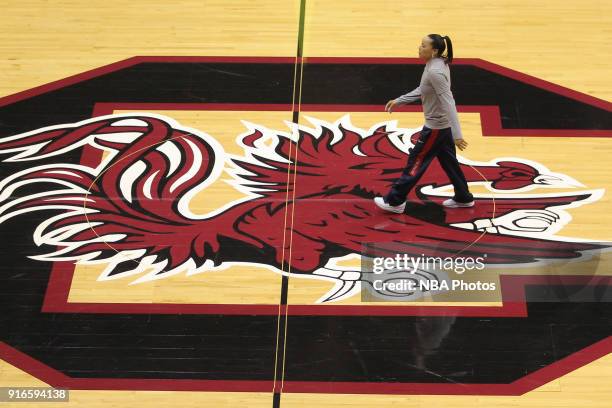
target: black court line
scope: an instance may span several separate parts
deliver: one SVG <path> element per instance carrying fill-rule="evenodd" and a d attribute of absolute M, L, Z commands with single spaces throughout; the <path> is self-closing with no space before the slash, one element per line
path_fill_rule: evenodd
<path fill-rule="evenodd" d="M 285 356 L 287 325 L 288 292 L 289 276 L 282 274 L 280 301 L 278 319 L 277 343 L 275 361 L 276 366 L 275 371 L 273 394 L 273 408 L 280 408 L 281 404 L 282 386 L 284 380 Z M 306 0 L 300 0 L 300 4 L 297 47 L 296 54 L 296 62 L 294 70 L 294 76 L 292 106 L 292 121 L 297 124 L 299 121 L 302 81 L 304 28 Z M 291 255 L 291 238 L 287 236 L 287 228 L 283 231 L 284 243 L 289 238 L 289 259 L 285 258 L 285 265 L 281 265 L 282 270 L 288 264 L 288 272 L 290 271 Z M 289 200 L 287 200 L 287 204 L 285 212 L 285 219 L 290 222 L 291 228 L 293 223 L 293 205 L 292 210 L 291 218 L 288 219 Z M 287 188 L 287 195 L 289 191 L 291 172 L 291 165 L 289 169 Z M 295 182 L 295 174 L 297 170 L 297 160 L 296 159 L 293 170 L 294 184 Z M 276 386 L 280 377 L 280 389 Z M 291 162 L 291 149 L 289 152 L 289 159 Z M 293 186 L 293 193 L 295 190 L 295 183 Z M 284 244 L 283 251 L 285 251 Z"/>

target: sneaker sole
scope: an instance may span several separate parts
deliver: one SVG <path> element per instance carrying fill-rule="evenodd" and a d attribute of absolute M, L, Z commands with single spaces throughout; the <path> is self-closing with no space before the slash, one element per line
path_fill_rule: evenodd
<path fill-rule="evenodd" d="M 474 206 L 474 202 L 473 202 L 469 204 L 463 204 L 449 205 L 445 205 L 445 207 L 450 208 L 469 208 Z"/>
<path fill-rule="evenodd" d="M 376 206 L 380 209 L 389 212 L 400 214 L 404 213 L 405 209 L 405 206 L 400 210 L 393 209 L 380 206 L 379 204 L 375 202 Z"/>
<path fill-rule="evenodd" d="M 404 213 L 405 207 L 401 210 L 397 210 L 381 207 L 377 205 L 379 209 L 389 212 L 400 214 Z"/>
<path fill-rule="evenodd" d="M 383 209 L 383 210 L 394 213 L 400 214 L 404 213 L 405 208 L 400 211 L 400 210 Z"/>

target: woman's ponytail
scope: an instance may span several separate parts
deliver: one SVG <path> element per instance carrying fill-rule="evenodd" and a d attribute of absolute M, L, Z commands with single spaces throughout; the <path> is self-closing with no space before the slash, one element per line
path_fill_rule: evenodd
<path fill-rule="evenodd" d="M 443 37 L 438 34 L 429 34 L 428 36 L 432 41 L 432 47 L 438 50 L 438 56 L 444 58 L 446 64 L 452 63 L 453 57 L 453 51 L 452 44 L 451 40 L 449 36 L 443 36 Z M 442 55 L 446 52 L 446 56 Z"/>
<path fill-rule="evenodd" d="M 453 51 L 452 44 L 451 40 L 449 36 L 445 36 L 442 38 L 446 40 L 447 55 L 446 58 L 446 63 L 448 64 L 452 63 L 453 57 Z"/>

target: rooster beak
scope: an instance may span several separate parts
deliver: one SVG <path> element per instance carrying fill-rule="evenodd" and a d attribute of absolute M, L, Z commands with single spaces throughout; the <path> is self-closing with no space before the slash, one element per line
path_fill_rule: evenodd
<path fill-rule="evenodd" d="M 542 185 L 555 187 L 560 188 L 570 188 L 585 187 L 583 184 L 572 178 L 566 175 L 556 173 L 554 174 L 543 174 L 539 175 L 534 179 L 534 183 Z"/>

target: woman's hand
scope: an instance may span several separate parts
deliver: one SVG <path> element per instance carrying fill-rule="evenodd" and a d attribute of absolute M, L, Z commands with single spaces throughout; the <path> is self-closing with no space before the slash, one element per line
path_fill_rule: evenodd
<path fill-rule="evenodd" d="M 468 143 L 462 138 L 460 139 L 456 139 L 454 140 L 455 146 L 459 148 L 461 151 L 468 147 Z"/>
<path fill-rule="evenodd" d="M 392 113 L 393 109 L 398 105 L 395 100 L 392 100 L 388 101 L 385 107 L 385 111 Z"/>

